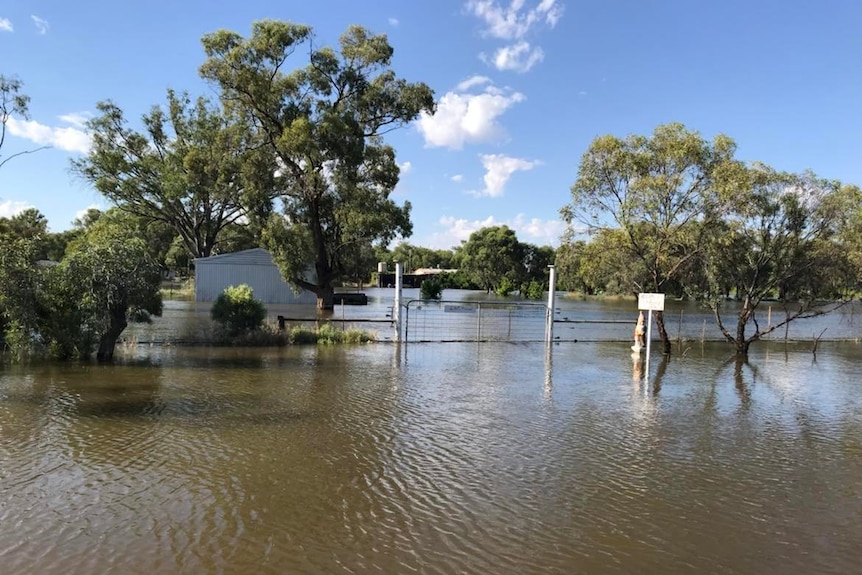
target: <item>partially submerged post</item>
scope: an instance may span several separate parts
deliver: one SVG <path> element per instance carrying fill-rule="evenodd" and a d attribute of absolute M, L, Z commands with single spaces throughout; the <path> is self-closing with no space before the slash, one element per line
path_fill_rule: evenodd
<path fill-rule="evenodd" d="M 549 346 L 553 341 L 553 328 L 555 308 L 555 265 L 549 265 L 549 288 L 546 319 L 546 345 Z"/>
<path fill-rule="evenodd" d="M 648 311 L 648 316 L 646 328 L 646 362 L 644 372 L 646 379 L 649 380 L 649 365 L 651 341 L 652 311 L 664 311 L 665 295 L 662 293 L 640 293 L 638 296 L 638 308 L 642 311 Z"/>
<path fill-rule="evenodd" d="M 402 327 L 401 322 L 401 307 L 402 285 L 402 264 L 399 262 L 395 262 L 395 293 L 394 304 L 392 314 L 395 324 L 395 342 L 401 342 Z"/>

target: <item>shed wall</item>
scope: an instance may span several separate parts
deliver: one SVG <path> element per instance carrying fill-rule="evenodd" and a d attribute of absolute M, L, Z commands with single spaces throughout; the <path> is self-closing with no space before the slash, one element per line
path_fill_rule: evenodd
<path fill-rule="evenodd" d="M 273 262 L 269 253 L 261 249 L 255 249 L 233 254 L 226 254 L 196 260 L 195 289 L 195 300 L 202 302 L 214 301 L 227 287 L 234 285 L 247 284 L 253 289 L 255 297 L 264 303 L 277 304 L 316 304 L 316 297 L 312 292 L 304 291 L 297 295 L 289 284 L 284 282 L 277 267 Z"/>

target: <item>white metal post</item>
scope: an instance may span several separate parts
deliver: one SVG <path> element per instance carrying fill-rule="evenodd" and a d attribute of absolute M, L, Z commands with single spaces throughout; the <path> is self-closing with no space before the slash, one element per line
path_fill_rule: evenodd
<path fill-rule="evenodd" d="M 652 325 L 653 311 L 650 309 L 648 312 L 648 318 L 646 340 L 646 349 L 645 372 L 645 381 L 649 383 L 649 369 L 650 361 L 651 339 L 651 329 Z"/>
<path fill-rule="evenodd" d="M 553 342 L 553 328 L 555 309 L 555 279 L 556 274 L 554 265 L 549 265 L 549 291 L 547 304 L 546 325 L 546 344 L 549 345 Z"/>
<path fill-rule="evenodd" d="M 393 318 L 395 322 L 395 328 L 396 332 L 395 339 L 396 342 L 401 342 L 402 336 L 401 295 L 402 297 L 402 264 L 399 262 L 395 262 L 395 293 L 393 311 Z"/>

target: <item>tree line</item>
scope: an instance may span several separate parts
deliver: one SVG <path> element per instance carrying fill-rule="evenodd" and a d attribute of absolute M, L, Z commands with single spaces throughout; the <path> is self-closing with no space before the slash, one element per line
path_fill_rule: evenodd
<path fill-rule="evenodd" d="M 454 267 L 460 272 L 442 279 L 452 286 L 536 295 L 546 284 L 547 265 L 556 261 L 562 288 L 609 293 L 661 292 L 702 302 L 712 310 L 721 333 L 744 355 L 751 343 L 790 320 L 825 312 L 824 299 L 840 305 L 859 290 L 862 217 L 859 188 L 806 173 L 792 174 L 735 159 L 736 144 L 723 134 L 709 141 L 678 123 L 659 126 L 650 136 L 598 136 L 583 155 L 563 218 L 569 225 L 559 250 L 519 242 L 512 230 L 502 225 L 481 229 L 448 254 L 402 243 L 390 251 L 387 246 L 412 234 L 411 205 L 390 199 L 400 174 L 394 151 L 383 136 L 436 107 L 430 87 L 398 77 L 391 67 L 393 50 L 386 37 L 351 25 L 334 48 L 314 46 L 309 26 L 267 19 L 254 24 L 249 38 L 223 30 L 202 37 L 205 59 L 198 72 L 219 94 L 215 100 L 170 90 L 165 99 L 132 125 L 118 104 L 108 100 L 98 103 L 99 114 L 87 123 L 93 144 L 88 155 L 72 161 L 72 173 L 93 185 L 114 206 L 106 212 L 90 212 L 68 232 L 52 235 L 34 210 L 1 222 L 0 309 L 5 342 L 34 343 L 83 356 L 96 346 L 100 357 L 110 357 L 123 308 L 127 319 L 156 313 L 157 270 L 189 268 L 192 259 L 257 246 L 269 249 L 286 282 L 317 294 L 319 309 L 332 309 L 335 285 L 364 277 L 377 261 L 399 260 L 415 267 Z M 28 102 L 19 80 L 0 76 L 0 153 L 10 115 L 26 115 Z M 785 305 L 785 321 L 765 327 L 758 322 L 757 309 L 767 297 Z M 81 347 L 70 344 L 71 334 L 49 323 L 65 316 L 81 321 Z M 148 284 L 123 291 L 128 265 L 143 265 Z M 63 295 L 80 303 L 73 311 L 61 308 L 58 293 L 67 288 L 83 290 Z M 668 353 L 671 349 L 661 313 L 657 315 L 658 331 Z M 727 318 L 729 296 L 742 302 L 734 318 Z M 56 260 L 60 266 L 35 266 L 37 260 Z M 86 311 L 88 320 L 72 317 Z M 0 165 L 16 157 L 0 157 Z"/>
<path fill-rule="evenodd" d="M 569 227 L 557 257 L 564 283 L 588 292 L 632 293 L 653 291 L 701 302 L 711 310 L 721 334 L 744 356 L 753 342 L 794 320 L 825 313 L 850 301 L 859 292 L 862 267 L 862 194 L 859 187 L 819 177 L 812 172 L 784 173 L 762 163 L 745 163 L 735 157 L 736 145 L 731 138 L 720 134 L 710 141 L 676 123 L 659 126 L 650 136 L 603 136 L 595 139 L 582 157 L 570 202 L 560 210 Z M 774 300 L 785 309 L 785 318 L 768 326 L 759 321 L 757 311 L 764 299 Z M 666 354 L 671 350 L 661 312 L 655 318 Z M 730 298 L 740 303 L 731 307 L 727 303 Z"/>

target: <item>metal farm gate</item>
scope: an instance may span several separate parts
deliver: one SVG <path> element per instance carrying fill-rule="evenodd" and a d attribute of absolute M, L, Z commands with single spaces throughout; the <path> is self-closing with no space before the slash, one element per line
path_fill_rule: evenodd
<path fill-rule="evenodd" d="M 491 341 L 540 342 L 545 340 L 548 312 L 547 305 L 538 303 L 483 302 L 421 300 L 411 300 L 405 305 L 404 338 L 405 342 L 474 342 Z"/>

